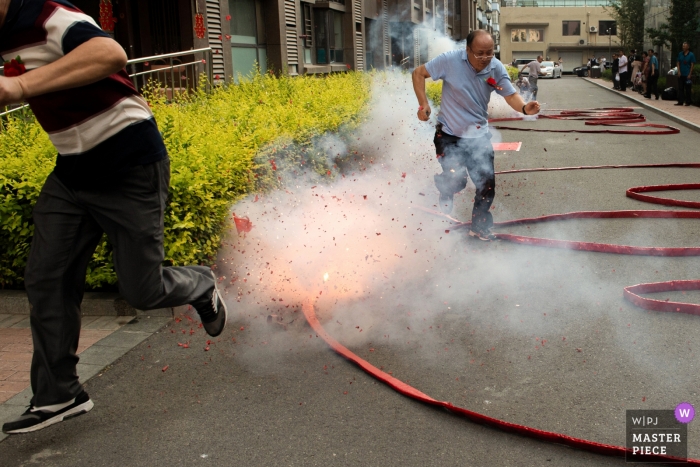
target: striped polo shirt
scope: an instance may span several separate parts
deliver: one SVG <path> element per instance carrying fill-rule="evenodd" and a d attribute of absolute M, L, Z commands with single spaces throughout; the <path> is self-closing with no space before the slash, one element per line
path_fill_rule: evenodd
<path fill-rule="evenodd" d="M 44 94 L 27 100 L 38 121 L 58 151 L 55 173 L 64 184 L 77 187 L 91 185 L 100 186 L 107 180 L 117 178 L 129 168 L 135 165 L 151 163 L 167 157 L 166 150 L 149 106 L 134 87 L 125 69 L 90 85 Z M 5 23 L 0 31 L 0 54 L 5 61 L 19 56 L 29 71 L 54 62 L 92 38 L 110 36 L 99 28 L 93 19 L 65 0 L 11 0 Z"/>

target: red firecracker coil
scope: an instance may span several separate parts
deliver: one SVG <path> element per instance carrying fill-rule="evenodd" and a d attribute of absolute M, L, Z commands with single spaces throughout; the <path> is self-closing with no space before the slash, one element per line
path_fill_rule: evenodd
<path fill-rule="evenodd" d="M 110 33 L 114 32 L 115 25 L 117 21 L 117 18 L 113 16 L 113 6 L 111 0 L 100 0 L 100 12 L 99 19 L 100 25 L 103 31 Z"/>
<path fill-rule="evenodd" d="M 206 28 L 204 24 L 204 16 L 200 13 L 195 14 L 195 25 L 194 29 L 197 39 L 204 39 L 206 34 Z"/>

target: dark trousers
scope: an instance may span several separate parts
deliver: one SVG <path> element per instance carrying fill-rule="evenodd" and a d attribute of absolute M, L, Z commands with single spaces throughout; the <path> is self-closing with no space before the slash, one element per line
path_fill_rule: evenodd
<path fill-rule="evenodd" d="M 532 96 L 532 100 L 537 100 L 538 86 L 538 79 L 539 78 L 535 77 L 533 78 L 529 78 L 530 91 Z"/>
<path fill-rule="evenodd" d="M 168 191 L 170 172 L 169 159 L 154 163 L 133 167 L 114 188 L 97 190 L 77 190 L 66 187 L 53 173 L 48 177 L 33 211 L 35 229 L 25 275 L 25 284 L 31 307 L 30 317 L 34 350 L 31 368 L 32 405 L 41 406 L 63 403 L 75 398 L 81 391 L 76 369 L 79 358 L 76 354 L 80 334 L 81 318 L 80 306 L 83 296 L 87 266 L 103 233 L 107 235 L 113 247 L 113 259 L 121 293 L 132 306 L 143 310 L 197 303 L 208 298 L 215 285 L 209 267 L 163 267 L 164 252 L 163 247 L 164 210 Z"/>
<path fill-rule="evenodd" d="M 621 72 L 619 73 L 620 77 L 620 90 L 622 91 L 626 91 L 626 89 L 629 79 L 629 72 L 627 71 L 625 72 Z"/>
<path fill-rule="evenodd" d="M 685 103 L 689 105 L 691 104 L 691 98 L 692 82 L 688 85 L 689 78 L 686 76 L 678 76 L 678 103 L 680 104 Z"/>
<path fill-rule="evenodd" d="M 658 71 L 655 73 L 649 75 L 647 83 L 647 96 L 654 96 L 657 98 L 659 97 L 658 86 L 657 87 L 659 75 Z"/>
<path fill-rule="evenodd" d="M 482 231 L 490 229 L 494 223 L 490 210 L 495 194 L 494 154 L 490 135 L 478 138 L 460 138 L 442 132 L 442 125 L 438 124 L 434 139 L 437 155 L 443 171 L 434 177 L 436 186 L 442 195 L 453 195 L 463 190 L 467 185 L 468 178 L 470 175 L 476 187 L 472 216 L 472 229 Z"/>

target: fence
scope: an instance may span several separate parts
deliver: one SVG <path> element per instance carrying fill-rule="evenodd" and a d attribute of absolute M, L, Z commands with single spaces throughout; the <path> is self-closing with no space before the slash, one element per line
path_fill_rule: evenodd
<path fill-rule="evenodd" d="M 140 91 L 151 81 L 158 83 L 161 90 L 169 101 L 177 95 L 192 92 L 199 86 L 199 77 L 203 72 L 206 76 L 205 85 L 208 92 L 212 83 L 212 48 L 204 48 L 168 54 L 134 59 L 127 61 L 127 70 L 130 70 L 130 77 L 135 87 Z M 0 118 L 15 112 L 25 111 L 29 104 L 13 104 L 4 108 L 0 114 Z M 4 67 L 0 66 L 0 70 L 4 71 Z"/>

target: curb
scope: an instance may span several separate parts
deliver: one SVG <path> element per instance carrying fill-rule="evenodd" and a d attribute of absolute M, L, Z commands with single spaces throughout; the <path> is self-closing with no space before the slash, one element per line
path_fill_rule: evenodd
<path fill-rule="evenodd" d="M 117 293 L 95 292 L 86 292 L 81 305 L 81 316 L 136 316 L 142 314 L 161 317 L 174 317 L 174 310 L 171 308 L 167 308 L 152 310 L 145 312 L 136 309 L 130 306 L 122 296 Z M 0 290 L 0 314 L 29 315 L 30 311 L 30 307 L 26 292 L 13 290 Z"/>
<path fill-rule="evenodd" d="M 606 86 L 595 81 L 590 78 L 582 78 L 592 84 L 593 84 L 633 101 L 645 108 L 653 111 L 675 122 L 685 126 L 694 131 L 700 132 L 700 126 L 661 109 L 655 107 L 648 104 L 642 100 L 639 100 L 633 96 L 623 93 L 614 91 Z"/>

